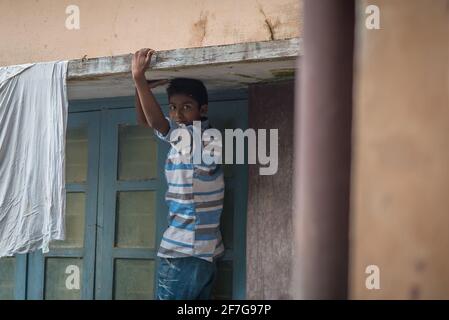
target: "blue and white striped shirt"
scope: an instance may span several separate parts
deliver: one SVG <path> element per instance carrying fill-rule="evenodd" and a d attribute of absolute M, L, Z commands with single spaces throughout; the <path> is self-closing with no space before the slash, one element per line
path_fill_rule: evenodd
<path fill-rule="evenodd" d="M 220 229 L 220 219 L 223 207 L 224 191 L 224 178 L 221 164 L 205 164 L 202 160 L 202 164 L 193 164 L 191 153 L 182 152 L 177 145 L 178 139 L 170 140 L 173 130 L 179 128 L 187 128 L 191 138 L 193 134 L 193 125 L 180 125 L 168 118 L 170 129 L 165 136 L 155 130 L 156 136 L 171 144 L 165 166 L 165 173 L 168 185 L 166 196 L 166 201 L 169 208 L 168 221 L 168 227 L 165 231 L 157 255 L 161 257 L 172 258 L 194 256 L 211 262 L 216 258 L 225 254 Z M 201 122 L 201 134 L 209 127 L 209 121 L 205 117 Z M 203 141 L 203 150 L 205 145 Z"/>

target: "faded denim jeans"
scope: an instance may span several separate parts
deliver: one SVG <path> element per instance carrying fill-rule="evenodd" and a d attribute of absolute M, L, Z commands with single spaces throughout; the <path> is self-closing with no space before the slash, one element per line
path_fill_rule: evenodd
<path fill-rule="evenodd" d="M 156 299 L 161 300 L 203 300 L 210 299 L 217 271 L 216 262 L 209 262 L 200 258 L 190 257 L 184 257 L 182 258 L 159 258 L 158 281 L 156 291 Z"/>

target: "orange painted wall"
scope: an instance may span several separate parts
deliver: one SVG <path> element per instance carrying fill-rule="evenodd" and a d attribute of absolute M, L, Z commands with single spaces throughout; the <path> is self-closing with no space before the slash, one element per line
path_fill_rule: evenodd
<path fill-rule="evenodd" d="M 2 42 L 0 53 L 0 66 L 32 62 L 82 58 L 85 54 L 88 58 L 123 54 L 133 52 L 142 47 L 150 47 L 157 50 L 216 45 L 296 37 L 300 35 L 301 0 L 172 0 L 168 1 L 154 0 L 0 0 L 1 19 L 0 38 Z M 80 30 L 66 30 L 65 22 L 68 15 L 65 11 L 68 5 L 78 5 L 80 12 Z"/>
<path fill-rule="evenodd" d="M 449 299 L 449 109 L 449 0 L 377 0 L 363 2 L 363 4 L 375 4 L 380 8 L 381 30 L 369 30 L 364 27 L 364 20 L 359 19 L 355 68 L 354 145 L 351 225 L 351 271 L 350 276 L 351 299 Z M 366 275 L 365 270 L 368 265 L 377 265 L 380 270 L 380 290 L 368 290 L 365 286 Z M 359 17 L 365 17 L 364 6 L 360 6 Z"/>

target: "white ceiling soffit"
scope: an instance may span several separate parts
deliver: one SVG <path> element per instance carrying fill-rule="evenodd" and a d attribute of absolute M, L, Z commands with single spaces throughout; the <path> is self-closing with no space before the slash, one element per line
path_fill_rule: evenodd
<path fill-rule="evenodd" d="M 156 52 L 153 56 L 149 69 L 146 73 L 146 79 L 169 79 L 177 77 L 186 77 L 199 79 L 204 82 L 209 91 L 220 90 L 228 90 L 246 88 L 248 84 L 260 82 L 274 81 L 293 78 L 294 76 L 296 58 L 302 55 L 302 42 L 299 37 L 286 40 L 278 40 L 236 44 L 161 51 Z M 126 96 L 134 95 L 134 86 L 131 74 L 131 64 L 132 54 L 116 56 L 73 60 L 69 60 L 67 80 L 68 94 L 70 100 Z M 164 87 L 154 89 L 155 94 L 164 92 Z"/>

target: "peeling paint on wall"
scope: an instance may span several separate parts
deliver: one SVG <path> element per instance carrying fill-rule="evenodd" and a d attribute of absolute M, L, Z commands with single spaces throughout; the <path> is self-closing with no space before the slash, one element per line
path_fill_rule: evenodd
<path fill-rule="evenodd" d="M 204 40 L 206 36 L 207 25 L 208 21 L 208 12 L 206 11 L 201 11 L 198 21 L 193 24 L 191 32 L 192 34 L 189 44 L 192 47 L 199 47 L 203 45 Z"/>
<path fill-rule="evenodd" d="M 259 7 L 259 12 L 263 15 L 265 24 L 265 26 L 267 29 L 269 33 L 269 40 L 274 40 L 276 39 L 275 35 L 276 29 L 280 24 L 278 17 L 274 23 L 272 21 L 265 13 L 260 3 L 258 3 Z"/>

